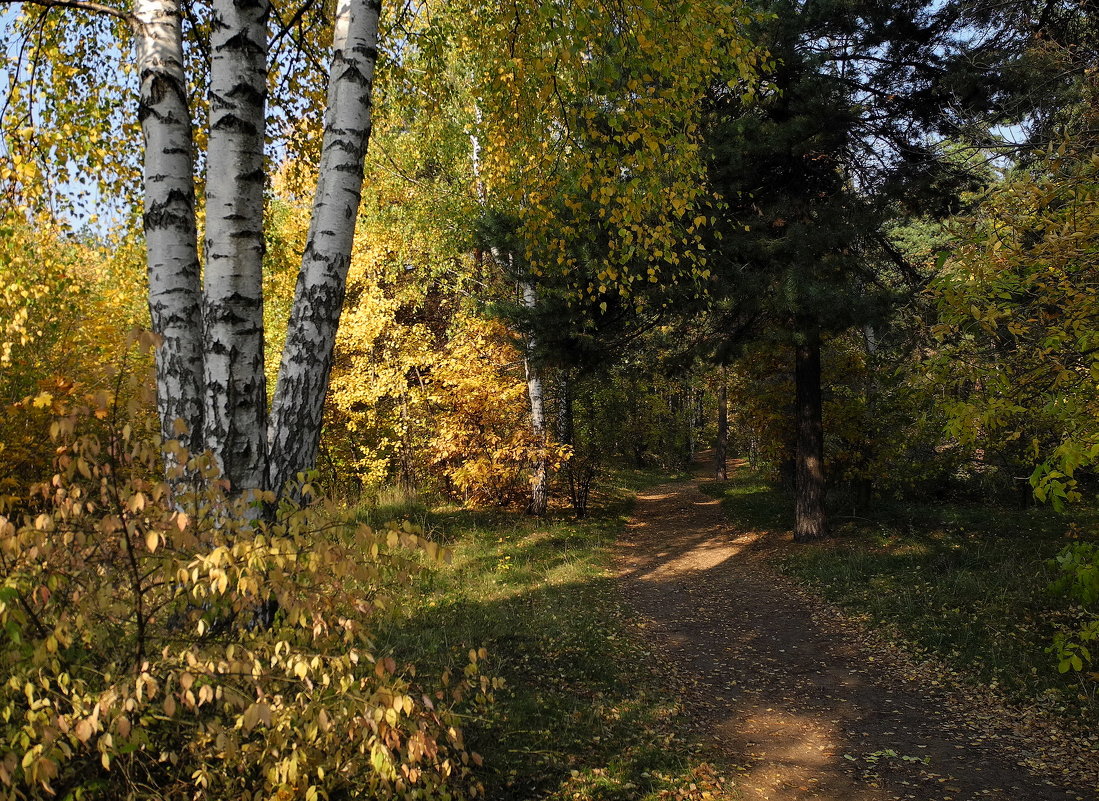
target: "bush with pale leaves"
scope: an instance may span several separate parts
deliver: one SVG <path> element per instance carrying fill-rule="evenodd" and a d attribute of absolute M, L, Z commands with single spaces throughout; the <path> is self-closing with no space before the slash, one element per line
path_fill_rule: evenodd
<path fill-rule="evenodd" d="M 163 452 L 106 408 L 60 418 L 53 424 L 58 474 L 0 519 L 0 658 L 6 680 L 0 689 L 0 798 L 220 799 L 453 798 L 479 795 L 470 768 L 481 758 L 465 749 L 454 708 L 489 703 L 497 683 L 480 672 L 486 653 L 471 651 L 463 671 L 428 682 L 373 646 L 370 630 L 386 606 L 387 589 L 408 578 L 421 561 L 447 555 L 409 524 L 377 530 L 353 524 L 304 485 L 300 494 L 311 503 L 273 505 L 274 497 L 230 498 L 208 459 L 190 456 L 170 442 L 176 492 L 161 478 Z"/>

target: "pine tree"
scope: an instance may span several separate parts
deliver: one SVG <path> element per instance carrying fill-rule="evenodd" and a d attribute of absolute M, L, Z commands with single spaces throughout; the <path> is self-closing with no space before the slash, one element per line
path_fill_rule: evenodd
<path fill-rule="evenodd" d="M 721 253 L 717 265 L 725 294 L 757 303 L 769 324 L 785 332 L 795 354 L 796 475 L 795 540 L 812 540 L 826 535 L 824 449 L 820 363 L 821 343 L 828 335 L 882 315 L 892 294 L 882 276 L 882 265 L 908 270 L 884 235 L 884 223 L 900 209 L 909 213 L 945 214 L 973 178 L 957 160 L 946 159 L 942 141 L 961 136 L 976 118 L 973 113 L 990 105 L 986 96 L 966 91 L 979 44 L 966 40 L 955 6 L 914 0 L 897 4 L 868 0 L 852 3 L 781 1 L 766 7 L 771 14 L 758 24 L 756 35 L 770 48 L 774 63 L 759 99 L 743 97 L 734 87 L 720 86 L 711 97 L 709 136 L 711 182 L 726 202 L 714 247 Z"/>

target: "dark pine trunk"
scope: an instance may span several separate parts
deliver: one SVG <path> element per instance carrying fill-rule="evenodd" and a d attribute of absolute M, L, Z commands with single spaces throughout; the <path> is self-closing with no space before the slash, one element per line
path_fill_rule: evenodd
<path fill-rule="evenodd" d="M 728 479 L 727 462 L 728 436 L 728 403 L 725 370 L 721 370 L 721 379 L 718 390 L 718 408 L 715 475 L 717 480 L 724 481 Z"/>
<path fill-rule="evenodd" d="M 820 339 L 818 330 L 814 325 L 802 326 L 803 340 L 797 344 L 795 369 L 797 454 L 795 500 L 794 541 L 805 542 L 823 538 L 828 533 L 824 505 L 825 491 L 821 383 Z"/>

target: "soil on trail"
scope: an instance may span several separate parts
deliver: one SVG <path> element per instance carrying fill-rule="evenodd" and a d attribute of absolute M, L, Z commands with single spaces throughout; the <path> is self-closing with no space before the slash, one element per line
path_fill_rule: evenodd
<path fill-rule="evenodd" d="M 729 525 L 718 501 L 701 493 L 694 480 L 663 484 L 639 495 L 634 517 L 617 548 L 617 566 L 624 594 L 654 645 L 675 669 L 685 689 L 685 701 L 699 736 L 710 742 L 715 759 L 725 763 L 743 801 L 878 801 L 915 798 L 921 801 L 1059 801 L 1098 798 L 1092 778 L 1074 772 L 1041 775 L 1027 767 L 1029 752 L 1041 748 L 1031 735 L 1020 735 L 1009 719 L 979 714 L 972 702 L 940 687 L 927 686 L 901 654 L 871 646 L 861 629 L 773 570 L 769 563 L 790 534 L 737 531 Z"/>

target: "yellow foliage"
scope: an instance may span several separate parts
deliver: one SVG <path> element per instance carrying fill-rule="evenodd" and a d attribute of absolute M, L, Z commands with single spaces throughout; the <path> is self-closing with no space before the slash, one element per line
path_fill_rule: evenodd
<path fill-rule="evenodd" d="M 10 799 L 78 794 L 85 799 L 182 799 L 453 798 L 455 793 L 480 794 L 467 765 L 479 758 L 465 749 L 452 707 L 459 702 L 488 703 L 497 682 L 480 673 L 485 652 L 473 652 L 464 671 L 432 688 L 415 679 L 414 669 L 375 649 L 369 632 L 374 610 L 385 607 L 388 588 L 414 570 L 409 548 L 431 559 L 446 559 L 445 552 L 410 525 L 377 530 L 353 524 L 303 486 L 309 506 L 281 505 L 271 519 L 257 519 L 247 499 L 228 499 L 212 465 L 168 443 L 177 463 L 206 479 L 199 489 L 173 497 L 160 476 L 162 452 L 111 411 L 93 405 L 73 416 L 54 419 L 59 472 L 25 505 L 35 513 L 1 515 L 0 662 L 6 679 L 0 687 L 0 797 Z"/>
<path fill-rule="evenodd" d="M 517 501 L 528 492 L 527 473 L 547 451 L 553 467 L 567 459 L 567 450 L 535 437 L 529 423 L 529 405 L 522 358 L 501 322 L 462 314 L 456 321 L 456 329 L 432 374 L 430 398 L 435 410 L 430 450 L 432 460 L 449 484 L 468 501 L 502 503 Z"/>
<path fill-rule="evenodd" d="M 63 407 L 71 393 L 104 390 L 114 386 L 119 368 L 126 363 L 131 371 L 150 367 L 152 359 L 131 348 L 127 333 L 136 326 L 148 327 L 141 252 L 134 241 L 125 239 L 108 244 L 84 242 L 45 216 L 31 223 L 12 215 L 0 221 L 0 410 L 0 493 L 18 493 L 32 481 L 44 478 L 49 470 L 46 428 L 48 417 L 43 411 Z"/>

